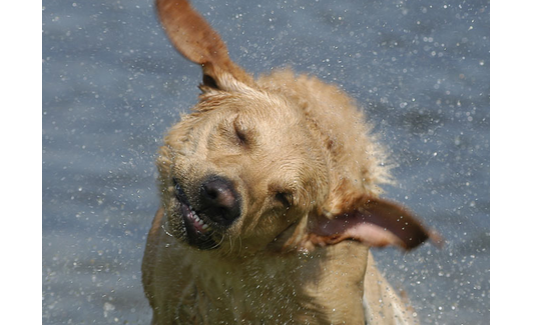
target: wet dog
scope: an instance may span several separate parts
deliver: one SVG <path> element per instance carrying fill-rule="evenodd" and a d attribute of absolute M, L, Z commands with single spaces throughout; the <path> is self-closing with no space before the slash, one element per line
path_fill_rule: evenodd
<path fill-rule="evenodd" d="M 412 311 L 403 304 L 375 267 L 368 247 L 392 245 L 409 251 L 428 239 L 439 240 L 438 235 L 426 229 L 408 210 L 396 203 L 380 198 L 381 185 L 390 181 L 389 169 L 385 152 L 372 135 L 363 115 L 350 98 L 337 88 L 305 75 L 296 76 L 289 70 L 280 70 L 255 79 L 230 59 L 225 45 L 219 36 L 186 0 L 156 0 L 160 20 L 172 43 L 183 56 L 201 66 L 203 74 L 199 102 L 167 134 L 157 160 L 161 199 L 161 204 L 149 233 L 142 267 L 144 290 L 153 309 L 153 324 L 410 324 L 417 322 Z"/>

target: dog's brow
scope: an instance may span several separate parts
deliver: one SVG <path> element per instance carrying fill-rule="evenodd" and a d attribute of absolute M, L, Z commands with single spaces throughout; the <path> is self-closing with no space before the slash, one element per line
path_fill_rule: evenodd
<path fill-rule="evenodd" d="M 277 194 L 291 195 L 293 196 L 296 189 L 295 190 L 295 186 L 287 186 L 277 183 L 273 183 L 268 186 L 268 190 L 270 193 Z"/>

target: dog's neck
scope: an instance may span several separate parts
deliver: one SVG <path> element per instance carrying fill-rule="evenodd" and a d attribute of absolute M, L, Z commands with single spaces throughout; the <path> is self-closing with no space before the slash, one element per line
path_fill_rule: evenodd
<path fill-rule="evenodd" d="M 179 313 L 196 314 L 195 309 L 201 308 L 203 313 L 211 314 L 208 319 L 233 320 L 241 322 L 250 319 L 261 319 L 268 323 L 285 323 L 291 321 L 310 323 L 341 320 L 347 319 L 348 315 L 353 315 L 352 319 L 363 319 L 362 305 L 363 283 L 368 251 L 366 247 L 355 242 L 347 242 L 340 245 L 322 248 L 309 254 L 291 252 L 282 256 L 261 252 L 240 260 L 227 259 L 209 251 L 193 251 L 189 248 L 183 247 L 180 273 L 185 272 L 184 277 L 191 279 L 186 292 L 179 293 L 185 306 Z M 339 286 L 342 280 L 348 286 Z"/>

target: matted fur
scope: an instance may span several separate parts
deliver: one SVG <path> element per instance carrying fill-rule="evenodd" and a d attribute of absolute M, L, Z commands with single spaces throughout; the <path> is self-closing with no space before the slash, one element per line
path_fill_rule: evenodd
<path fill-rule="evenodd" d="M 146 294 L 153 309 L 153 324 L 416 324 L 413 311 L 404 305 L 378 271 L 368 250 L 370 246 L 394 245 L 409 250 L 430 238 L 438 242 L 438 235 L 425 229 L 409 211 L 397 204 L 380 198 L 381 184 L 392 182 L 385 150 L 379 145 L 363 113 L 352 100 L 338 88 L 306 75 L 296 75 L 288 69 L 276 71 L 255 80 L 228 58 L 226 47 L 217 34 L 185 0 L 157 0 L 159 17 L 171 40 L 180 53 L 203 68 L 203 81 L 199 103 L 168 132 L 157 160 L 161 198 L 161 204 L 149 233 L 143 264 L 143 281 Z"/>

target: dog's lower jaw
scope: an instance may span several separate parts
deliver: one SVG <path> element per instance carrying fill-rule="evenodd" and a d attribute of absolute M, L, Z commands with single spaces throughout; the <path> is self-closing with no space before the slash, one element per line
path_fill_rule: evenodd
<path fill-rule="evenodd" d="M 213 240 L 211 232 L 203 233 L 199 233 L 197 229 L 193 226 L 189 224 L 185 223 L 184 225 L 185 229 L 185 235 L 187 243 L 191 246 L 198 248 L 202 250 L 211 250 L 215 249 L 219 247 L 218 243 Z"/>
<path fill-rule="evenodd" d="M 199 231 L 199 224 L 196 225 L 194 221 L 186 220 L 189 218 L 179 212 L 175 209 L 166 215 L 168 215 L 166 222 L 162 224 L 163 229 L 167 235 L 180 242 L 180 245 L 185 245 L 202 250 L 213 250 L 219 248 L 219 243 L 214 240 L 214 230 Z"/>
<path fill-rule="evenodd" d="M 177 234 L 177 237 L 182 239 L 191 246 L 204 250 L 216 249 L 219 245 L 213 238 L 213 234 L 214 232 L 211 226 L 210 226 L 201 219 L 189 204 L 189 203 L 179 199 L 175 204 L 170 214 L 170 222 L 172 233 Z"/>

